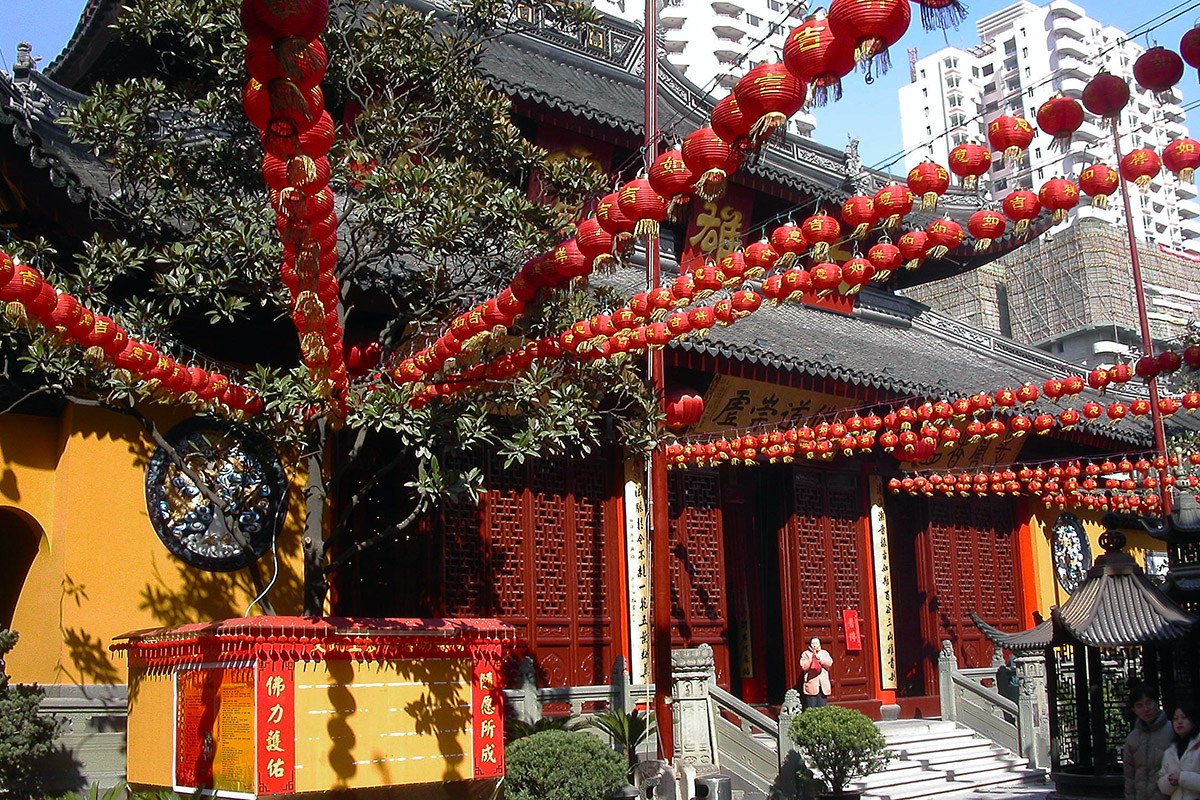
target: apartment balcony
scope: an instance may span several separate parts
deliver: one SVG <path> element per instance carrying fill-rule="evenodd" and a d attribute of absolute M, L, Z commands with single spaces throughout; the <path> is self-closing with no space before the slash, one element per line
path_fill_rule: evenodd
<path fill-rule="evenodd" d="M 718 0 L 710 4 L 713 12 L 721 16 L 739 18 L 744 13 L 745 9 L 742 5 L 726 0 Z"/>
<path fill-rule="evenodd" d="M 720 73 L 716 78 L 718 84 L 723 87 L 729 89 L 733 89 L 738 83 L 742 75 L 731 72 Z"/>
<path fill-rule="evenodd" d="M 720 62 L 724 64 L 732 64 L 742 57 L 743 53 L 739 50 L 721 48 L 712 50 L 714 57 Z"/>
<path fill-rule="evenodd" d="M 679 40 L 665 39 L 662 43 L 663 48 L 667 53 L 676 54 L 683 53 L 686 49 L 688 42 L 687 40 Z"/>
<path fill-rule="evenodd" d="M 1196 184 L 1182 181 L 1177 181 L 1174 185 L 1176 194 L 1180 201 L 1181 208 L 1183 203 L 1197 197 L 1197 189 Z"/>
<path fill-rule="evenodd" d="M 1064 52 L 1060 52 L 1058 58 L 1057 70 L 1058 74 L 1064 78 L 1074 77 L 1089 81 L 1093 75 L 1093 69 L 1080 58 Z"/>
<path fill-rule="evenodd" d="M 686 21 L 686 17 L 680 16 L 667 15 L 665 16 L 660 16 L 659 21 L 660 27 L 666 30 L 680 30 Z"/>
<path fill-rule="evenodd" d="M 1061 0 L 1055 0 L 1049 4 L 1049 9 L 1050 13 L 1055 20 L 1080 20 L 1084 15 L 1083 10 L 1072 3 Z"/>
<path fill-rule="evenodd" d="M 712 29 L 717 40 L 731 42 L 740 42 L 745 35 L 745 31 L 741 28 L 725 24 L 715 25 Z"/>
<path fill-rule="evenodd" d="M 1200 219 L 1196 218 L 1180 219 L 1180 227 L 1185 239 L 1191 239 L 1200 237 Z"/>
<path fill-rule="evenodd" d="M 1060 37 L 1055 42 L 1054 49 L 1061 55 L 1067 55 L 1082 59 L 1089 58 L 1089 48 L 1083 40 L 1070 37 Z"/>
<path fill-rule="evenodd" d="M 1108 132 L 1092 121 L 1088 120 L 1081 124 L 1079 128 L 1074 134 L 1073 138 L 1089 143 L 1098 141 L 1108 136 Z"/>

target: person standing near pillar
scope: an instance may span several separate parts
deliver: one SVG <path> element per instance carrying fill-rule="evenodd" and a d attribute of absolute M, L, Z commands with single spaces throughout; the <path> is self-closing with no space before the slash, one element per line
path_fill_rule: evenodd
<path fill-rule="evenodd" d="M 802 698 L 804 709 L 827 706 L 827 697 L 831 692 L 830 669 L 833 665 L 833 659 L 829 652 L 823 649 L 821 641 L 818 637 L 812 637 L 808 648 L 802 655 L 800 659 L 802 690 Z"/>

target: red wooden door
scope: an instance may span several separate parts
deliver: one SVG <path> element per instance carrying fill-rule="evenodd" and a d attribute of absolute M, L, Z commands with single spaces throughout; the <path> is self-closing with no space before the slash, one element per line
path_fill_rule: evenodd
<path fill-rule="evenodd" d="M 540 669 L 539 683 L 546 686 L 607 684 L 616 650 L 614 640 L 620 593 L 620 549 L 607 462 L 599 458 L 583 462 L 555 459 L 504 469 L 502 456 L 494 456 L 487 465 L 487 488 L 478 506 L 466 502 L 450 507 L 444 517 L 443 585 L 446 614 L 491 616 L 514 626 Z"/>
<path fill-rule="evenodd" d="M 948 639 L 953 643 L 961 667 L 990 666 L 993 647 L 972 623 L 968 613 L 973 610 L 993 625 L 1006 630 L 1021 630 L 1018 593 L 1020 584 L 1015 500 L 1002 498 L 974 498 L 959 500 L 932 499 L 929 503 L 929 523 L 918 542 L 918 582 L 924 601 L 922 612 L 922 632 L 927 652 L 938 653 L 941 640 Z M 929 664 L 926 670 L 926 694 L 937 694 L 936 666 Z"/>
<path fill-rule="evenodd" d="M 793 473 L 790 517 L 779 533 L 783 619 L 784 652 L 789 686 L 799 681 L 799 659 L 810 638 L 817 635 L 834 659 L 832 700 L 839 703 L 872 700 L 877 647 L 869 581 L 872 573 L 863 485 L 856 474 L 812 471 L 797 469 Z M 841 615 L 843 609 L 857 610 L 863 634 L 863 648 L 856 651 L 847 650 Z"/>
<path fill-rule="evenodd" d="M 669 477 L 669 489 L 672 557 L 670 562 L 672 611 L 675 626 L 673 647 L 694 647 L 704 642 L 713 647 L 717 682 L 726 689 L 730 688 L 727 599 L 726 594 L 722 520 L 718 471 L 706 469 L 673 470 Z"/>

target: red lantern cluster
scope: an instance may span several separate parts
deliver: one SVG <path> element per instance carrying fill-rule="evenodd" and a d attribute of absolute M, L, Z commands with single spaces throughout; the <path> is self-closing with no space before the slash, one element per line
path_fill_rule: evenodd
<path fill-rule="evenodd" d="M 266 153 L 262 166 L 285 250 L 280 274 L 292 297 L 292 318 L 300 337 L 301 353 L 320 394 L 326 397 L 343 391 L 349 383 L 338 307 L 340 293 L 336 278 L 338 219 L 328 182 L 330 171 L 327 155 L 335 133 L 320 86 L 329 59 L 318 39 L 328 21 L 328 0 L 306 0 L 284 4 L 258 0 L 243 0 L 241 19 L 249 41 L 244 55 L 250 78 L 243 94 L 243 106 L 249 119 L 258 129 Z"/>
<path fill-rule="evenodd" d="M 112 367 L 118 379 L 141 384 L 150 393 L 166 393 L 198 408 L 215 410 L 235 416 L 259 414 L 263 407 L 261 399 L 219 372 L 211 372 L 201 367 L 184 365 L 154 345 L 136 338 L 109 317 L 95 313 L 69 294 L 59 292 L 32 266 L 14 263 L 7 254 L 0 252 L 0 301 L 8 318 L 22 325 L 36 323 L 61 342 L 75 344 L 85 349 L 85 358 L 94 365 Z"/>

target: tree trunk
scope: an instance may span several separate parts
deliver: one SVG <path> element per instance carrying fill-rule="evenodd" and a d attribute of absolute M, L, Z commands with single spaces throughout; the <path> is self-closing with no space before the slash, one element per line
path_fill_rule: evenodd
<path fill-rule="evenodd" d="M 324 471 L 324 462 L 327 428 L 325 420 L 316 423 L 309 437 L 306 461 L 307 471 L 305 493 L 305 521 L 302 540 L 304 559 L 304 617 L 322 616 L 328 588 L 324 572 L 326 547 L 325 508 L 327 496 Z"/>

